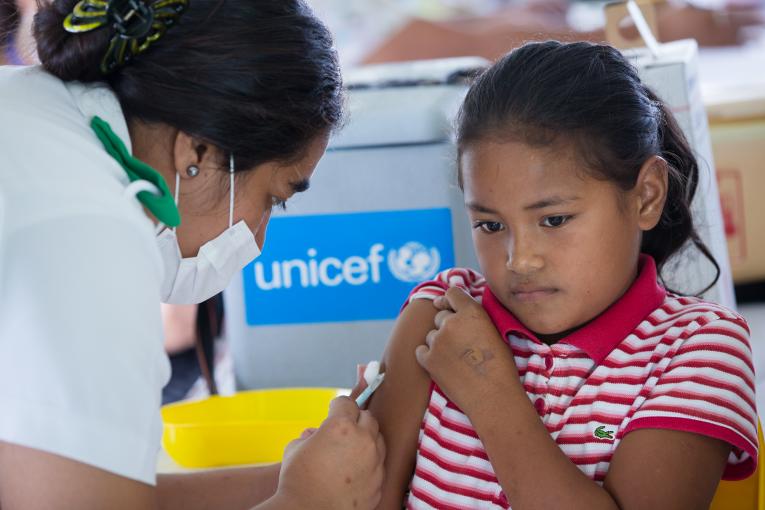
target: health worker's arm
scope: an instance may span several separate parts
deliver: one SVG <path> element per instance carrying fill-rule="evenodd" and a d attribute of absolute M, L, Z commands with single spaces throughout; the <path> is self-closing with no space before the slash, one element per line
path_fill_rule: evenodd
<path fill-rule="evenodd" d="M 557 508 L 563 505 L 569 510 L 622 510 L 660 508 L 664 510 L 707 509 L 722 476 L 731 447 L 724 442 L 697 434 L 670 430 L 640 429 L 626 435 L 615 452 L 602 487 L 587 477 L 563 452 L 553 440 L 522 387 L 512 354 L 480 305 L 460 289 L 451 288 L 446 295 L 435 300 L 434 305 L 442 310 L 435 320 L 436 328 L 417 349 L 418 360 L 452 401 L 469 417 L 484 446 L 501 485 L 513 510 L 528 510 Z"/>
<path fill-rule="evenodd" d="M 5 510 L 69 509 L 152 510 L 172 509 L 197 510 L 207 509 L 226 510 L 241 510 L 251 508 L 273 496 L 276 491 L 279 475 L 279 465 L 160 476 L 156 487 L 113 474 L 86 464 L 38 450 L 0 442 L 0 509 Z"/>
<path fill-rule="evenodd" d="M 381 510 L 400 510 L 414 470 L 421 422 L 429 401 L 430 377 L 418 364 L 414 354 L 416 347 L 424 342 L 425 335 L 434 327 L 433 319 L 437 312 L 431 300 L 416 299 L 404 308 L 396 323 L 384 354 L 380 369 L 386 373 L 385 380 L 370 400 L 369 409 L 378 421 L 387 447 L 382 499 L 377 508 Z"/>
<path fill-rule="evenodd" d="M 251 508 L 265 501 L 276 493 L 279 477 L 280 464 L 268 465 L 270 466 L 238 468 L 192 473 L 160 475 L 157 480 L 157 496 L 159 510 L 183 509 L 188 510 L 203 510 L 246 509 Z"/>
<path fill-rule="evenodd" d="M 244 510 L 257 505 L 254 510 L 357 510 L 375 508 L 380 500 L 385 448 L 377 423 L 369 412 L 360 410 L 350 398 L 340 397 L 331 402 L 328 417 L 318 429 L 307 432 L 286 447 L 281 471 L 277 465 L 265 467 L 160 477 L 157 488 L 61 456 L 5 442 L 0 442 L 0 510 L 40 510 L 53 508 L 65 510 L 156 510 L 165 509 L 202 510 Z"/>
<path fill-rule="evenodd" d="M 108 508 L 112 510 L 156 510 L 155 487 L 114 474 L 77 461 L 42 451 L 0 441 L 0 510 L 40 510 L 53 508 L 83 510 Z"/>

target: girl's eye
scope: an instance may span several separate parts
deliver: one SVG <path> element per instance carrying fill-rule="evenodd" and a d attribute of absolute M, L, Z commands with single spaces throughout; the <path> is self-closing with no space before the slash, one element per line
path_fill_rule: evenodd
<path fill-rule="evenodd" d="M 560 215 L 555 216 L 551 216 L 547 217 L 542 220 L 542 225 L 548 227 L 553 227 L 551 228 L 559 227 L 566 223 L 573 216 Z"/>
<path fill-rule="evenodd" d="M 272 209 L 276 208 L 280 208 L 285 211 L 286 211 L 287 207 L 286 205 L 286 201 L 277 197 L 273 196 L 272 199 Z"/>
<path fill-rule="evenodd" d="M 479 229 L 485 233 L 489 234 L 498 232 L 504 229 L 503 225 L 498 222 L 477 222 L 474 224 L 474 228 Z"/>

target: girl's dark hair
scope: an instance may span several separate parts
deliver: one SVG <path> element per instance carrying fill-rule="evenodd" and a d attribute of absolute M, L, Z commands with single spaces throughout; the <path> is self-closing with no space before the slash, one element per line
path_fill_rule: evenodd
<path fill-rule="evenodd" d="M 45 69 L 65 81 L 106 82 L 116 94 L 127 119 L 167 124 L 217 147 L 225 154 L 225 166 L 231 153 L 235 155 L 237 168 L 244 170 L 269 161 L 290 161 L 300 158 L 313 140 L 337 127 L 342 119 L 343 102 L 342 81 L 337 57 L 330 32 L 302 0 L 192 0 L 177 24 L 147 50 L 110 75 L 100 73 L 100 63 L 115 32 L 111 26 L 80 34 L 67 33 L 63 27 L 63 20 L 73 9 L 78 0 L 53 0 L 41 7 L 35 18 L 34 29 L 38 55 Z"/>
<path fill-rule="evenodd" d="M 699 165 L 686 139 L 671 112 L 651 90 L 641 83 L 636 70 L 619 51 L 609 46 L 582 42 L 564 44 L 556 41 L 527 44 L 507 54 L 477 78 L 471 86 L 457 118 L 458 156 L 473 142 L 490 139 L 518 139 L 535 147 L 561 142 L 573 142 L 579 156 L 592 176 L 614 182 L 624 192 L 635 187 L 641 166 L 655 154 L 668 162 L 668 196 L 660 221 L 654 229 L 644 233 L 641 251 L 654 257 L 659 272 L 670 257 L 679 251 L 690 241 L 715 266 L 717 273 L 714 280 L 702 293 L 714 286 L 720 275 L 719 265 L 696 231 L 691 212 L 691 204 L 699 181 Z"/>

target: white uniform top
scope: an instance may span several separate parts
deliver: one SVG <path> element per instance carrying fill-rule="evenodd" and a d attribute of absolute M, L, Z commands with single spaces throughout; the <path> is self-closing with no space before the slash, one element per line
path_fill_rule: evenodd
<path fill-rule="evenodd" d="M 119 164 L 108 155 L 88 124 L 94 114 L 108 122 L 118 136 L 130 147 L 127 125 L 117 99 L 108 87 L 62 82 L 37 67 L 0 67 L 0 440 L 57 454 L 142 482 L 154 484 L 156 459 L 161 437 L 160 391 L 169 378 L 169 363 L 163 348 L 159 299 L 163 267 L 152 224 L 135 198 L 123 196 L 129 179 Z"/>

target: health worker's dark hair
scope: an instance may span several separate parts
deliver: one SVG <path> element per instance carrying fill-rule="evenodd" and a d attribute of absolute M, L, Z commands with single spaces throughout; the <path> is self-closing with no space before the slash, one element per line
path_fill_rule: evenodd
<path fill-rule="evenodd" d="M 186 10 L 158 41 L 113 72 L 104 75 L 99 67 L 116 30 L 110 25 L 90 32 L 75 34 L 66 31 L 63 22 L 79 0 L 53 0 L 42 5 L 35 19 L 34 29 L 39 57 L 45 69 L 64 81 L 105 82 L 115 91 L 127 119 L 169 125 L 219 148 L 225 156 L 220 167 L 227 168 L 229 154 L 234 153 L 237 170 L 246 170 L 269 161 L 289 162 L 299 159 L 317 137 L 327 134 L 339 126 L 343 116 L 343 88 L 338 59 L 330 32 L 302 0 L 191 0 Z"/>
<path fill-rule="evenodd" d="M 654 257 L 660 275 L 666 262 L 690 242 L 715 266 L 717 273 L 713 282 L 700 293 L 705 292 L 717 282 L 720 272 L 718 263 L 697 232 L 691 213 L 691 205 L 699 180 L 699 165 L 679 125 L 666 105 L 639 78 L 636 70 L 619 51 L 607 45 L 583 42 L 569 43 L 548 41 L 527 44 L 510 52 L 476 78 L 467 94 L 457 118 L 457 135 L 458 157 L 473 143 L 488 140 L 516 139 L 534 146 L 546 146 L 562 142 L 573 143 L 588 173 L 594 177 L 613 182 L 623 191 L 634 189 L 642 165 L 651 157 L 659 156 L 668 162 L 668 197 L 658 225 L 643 235 L 641 251 Z"/>
<path fill-rule="evenodd" d="M 14 34 L 18 26 L 20 13 L 14 0 L 0 0 L 0 50 L 4 49 L 7 45 L 11 43 Z"/>

